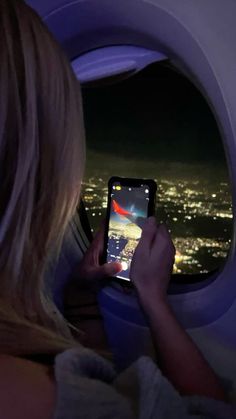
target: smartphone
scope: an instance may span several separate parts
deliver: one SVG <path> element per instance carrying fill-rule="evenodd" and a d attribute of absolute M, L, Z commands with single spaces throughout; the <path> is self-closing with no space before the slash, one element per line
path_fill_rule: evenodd
<path fill-rule="evenodd" d="M 147 217 L 154 215 L 155 211 L 155 199 L 157 186 L 154 180 L 146 179 L 137 179 L 129 178 L 113 177 L 109 180 L 108 187 L 108 202 L 105 235 L 105 248 L 104 262 L 112 262 L 117 261 L 122 264 L 123 270 L 115 276 L 117 278 L 126 281 L 130 281 L 130 268 L 133 255 L 138 244 L 142 233 L 142 228 Z"/>

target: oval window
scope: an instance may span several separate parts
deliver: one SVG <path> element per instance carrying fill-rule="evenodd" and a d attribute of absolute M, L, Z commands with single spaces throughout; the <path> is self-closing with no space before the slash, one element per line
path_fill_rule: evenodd
<path fill-rule="evenodd" d="M 92 231 L 96 230 L 105 216 L 107 200 L 107 183 L 109 178 L 115 175 L 129 177 L 154 178 L 158 185 L 156 214 L 158 220 L 166 222 L 172 235 L 176 250 L 174 273 L 181 274 L 205 274 L 221 267 L 229 251 L 232 231 L 232 214 L 231 195 L 226 160 L 221 138 L 215 119 L 206 101 L 202 95 L 188 79 L 177 71 L 167 62 L 152 64 L 139 73 L 124 81 L 114 84 L 83 88 L 83 93 L 87 147 L 87 164 L 83 187 L 83 197 Z M 198 279 L 204 279 L 205 275 L 198 275 Z"/>

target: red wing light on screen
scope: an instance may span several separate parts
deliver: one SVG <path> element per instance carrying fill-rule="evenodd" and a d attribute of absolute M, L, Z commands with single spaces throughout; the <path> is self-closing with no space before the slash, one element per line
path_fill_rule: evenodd
<path fill-rule="evenodd" d="M 124 209 L 114 200 L 112 200 L 112 204 L 114 212 L 115 212 L 120 215 L 126 216 L 128 215 L 132 215 L 132 212 L 130 212 Z"/>

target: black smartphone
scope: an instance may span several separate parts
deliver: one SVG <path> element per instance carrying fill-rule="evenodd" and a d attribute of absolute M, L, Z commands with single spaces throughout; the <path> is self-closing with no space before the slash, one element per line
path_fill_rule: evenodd
<path fill-rule="evenodd" d="M 146 179 L 137 179 L 129 178 L 113 177 L 109 180 L 108 187 L 108 202 L 105 235 L 105 248 L 104 262 L 112 262 L 117 261 L 122 264 L 123 270 L 115 277 L 122 280 L 130 281 L 129 275 L 132 258 L 141 236 L 142 231 L 142 227 L 147 217 L 154 215 L 155 211 L 155 201 L 157 185 L 154 180 Z"/>

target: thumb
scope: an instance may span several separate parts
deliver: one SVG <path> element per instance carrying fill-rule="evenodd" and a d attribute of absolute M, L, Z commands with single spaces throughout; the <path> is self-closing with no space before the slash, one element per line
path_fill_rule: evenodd
<path fill-rule="evenodd" d="M 101 278 L 102 277 L 110 277 L 115 275 L 121 271 L 122 271 L 122 267 L 121 263 L 117 262 L 109 262 L 111 263 L 106 263 L 100 267 Z"/>

